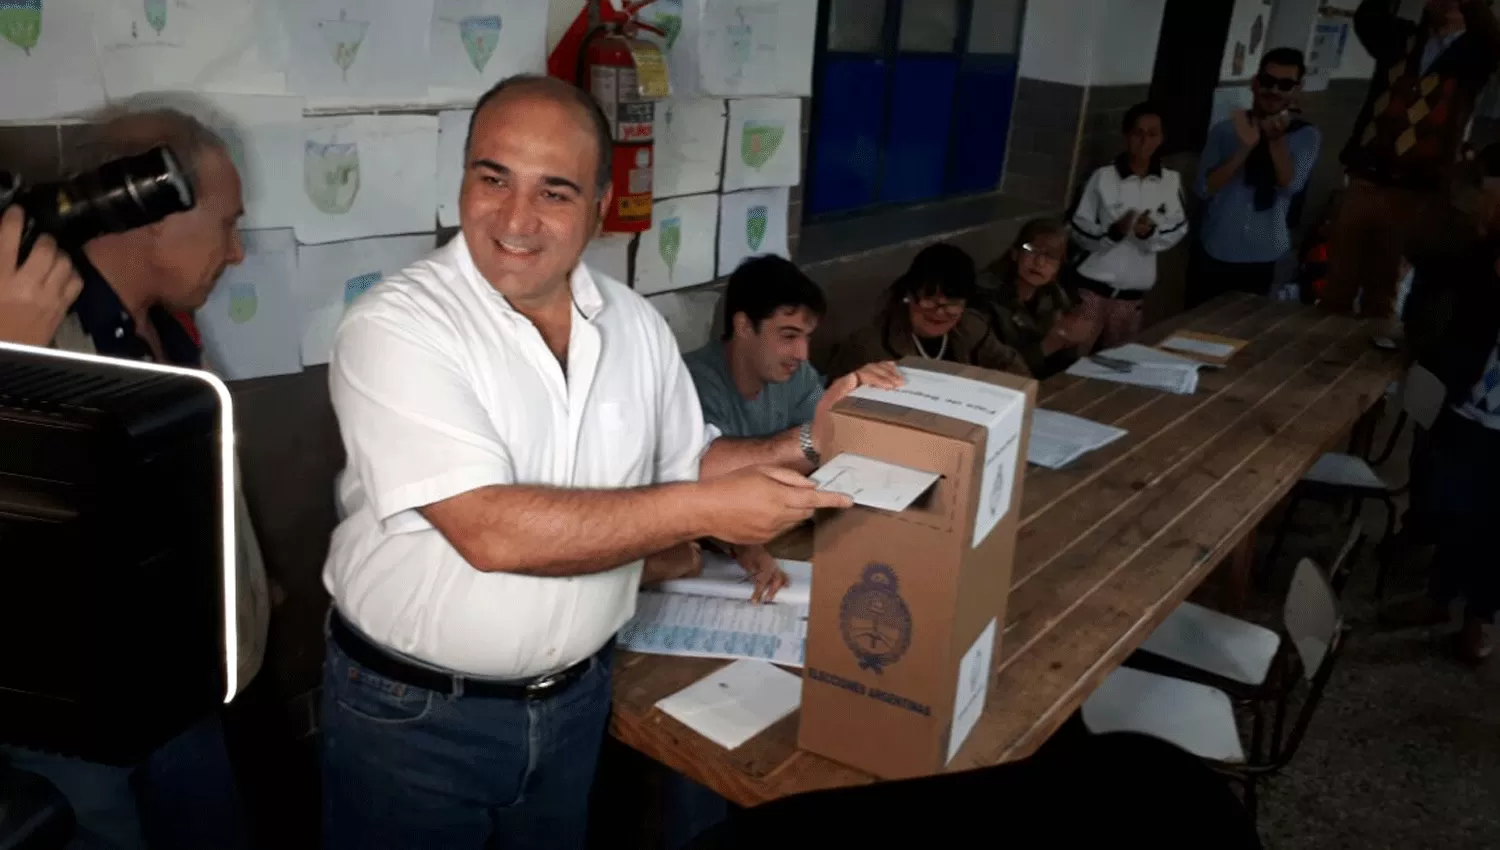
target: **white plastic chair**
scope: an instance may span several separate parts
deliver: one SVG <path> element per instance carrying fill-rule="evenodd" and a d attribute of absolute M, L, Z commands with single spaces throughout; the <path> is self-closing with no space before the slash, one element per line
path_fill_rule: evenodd
<path fill-rule="evenodd" d="M 1342 643 L 1344 631 L 1334 590 L 1320 569 L 1311 559 L 1303 559 L 1297 566 L 1283 611 L 1286 638 L 1292 650 L 1275 655 L 1286 662 L 1276 666 L 1287 679 L 1285 693 L 1289 696 L 1297 679 L 1288 671 L 1299 667 L 1308 685 L 1290 735 L 1281 740 L 1288 699 L 1278 701 L 1274 733 L 1268 747 L 1259 744 L 1259 714 L 1249 750 L 1245 749 L 1229 693 L 1210 685 L 1123 666 L 1110 675 L 1082 706 L 1082 719 L 1091 733 L 1128 732 L 1148 735 L 1172 743 L 1207 760 L 1245 785 L 1247 807 L 1255 817 L 1257 781 L 1282 769 L 1298 748 L 1324 691 Z"/>

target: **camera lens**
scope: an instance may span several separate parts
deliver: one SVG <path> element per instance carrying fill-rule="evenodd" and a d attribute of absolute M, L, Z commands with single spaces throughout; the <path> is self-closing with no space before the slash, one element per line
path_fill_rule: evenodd
<path fill-rule="evenodd" d="M 58 183 L 40 184 L 25 190 L 27 210 L 36 218 L 41 230 L 49 233 L 64 244 L 80 245 L 100 235 L 122 232 L 154 223 L 171 214 L 188 210 L 195 203 L 192 190 L 175 157 L 167 147 L 159 147 L 144 153 L 107 162 L 97 169 Z"/>

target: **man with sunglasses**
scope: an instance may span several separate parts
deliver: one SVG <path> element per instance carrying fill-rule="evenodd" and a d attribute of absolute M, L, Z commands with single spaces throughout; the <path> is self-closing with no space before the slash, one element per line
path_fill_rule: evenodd
<path fill-rule="evenodd" d="M 1293 48 L 1267 50 L 1251 86 L 1254 98 L 1251 110 L 1237 112 L 1212 128 L 1202 155 L 1195 190 L 1206 203 L 1188 274 L 1188 306 L 1196 306 L 1230 290 L 1268 295 L 1274 280 L 1276 262 L 1292 248 L 1287 216 L 1293 197 L 1304 190 L 1322 145 L 1319 129 L 1295 116 L 1306 68 L 1303 54 Z"/>
<path fill-rule="evenodd" d="M 1358 294 L 1362 316 L 1385 319 L 1394 318 L 1402 257 L 1415 227 L 1445 206 L 1454 165 L 1477 99 L 1500 60 L 1500 31 L 1488 0 L 1427 0 L 1420 25 L 1398 17 L 1390 0 L 1364 0 L 1354 15 L 1354 32 L 1377 63 L 1367 100 L 1341 157 L 1350 183 L 1331 228 L 1328 283 L 1321 303 L 1334 312 L 1351 313 Z"/>

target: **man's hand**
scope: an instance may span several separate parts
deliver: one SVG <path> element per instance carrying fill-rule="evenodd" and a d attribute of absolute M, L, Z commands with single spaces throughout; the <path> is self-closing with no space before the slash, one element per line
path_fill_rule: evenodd
<path fill-rule="evenodd" d="M 1242 147 L 1246 149 L 1254 148 L 1261 142 L 1262 124 L 1252 120 L 1250 111 L 1244 110 L 1235 110 L 1232 118 L 1237 139 Z"/>
<path fill-rule="evenodd" d="M 841 494 L 816 490 L 815 484 L 804 476 L 779 467 L 749 467 L 701 483 L 706 523 L 703 536 L 713 537 L 735 545 L 764 544 L 812 517 L 816 510 L 824 508 L 844 509 L 852 506 L 852 499 Z"/>
<path fill-rule="evenodd" d="M 13 206 L 0 219 L 0 341 L 42 346 L 49 344 L 71 305 L 81 291 L 82 283 L 66 254 L 59 250 L 50 236 L 44 235 L 37 240 L 24 264 L 17 266 L 25 216 L 21 208 Z"/>
<path fill-rule="evenodd" d="M 734 546 L 734 558 L 747 573 L 754 586 L 754 590 L 751 601 L 756 603 L 773 601 L 777 591 L 789 584 L 789 577 L 780 567 L 779 563 L 764 546 Z"/>
<path fill-rule="evenodd" d="M 817 404 L 812 425 L 812 437 L 815 449 L 824 455 L 833 437 L 832 408 L 858 387 L 867 386 L 883 389 L 896 389 L 904 385 L 905 381 L 896 364 L 890 360 L 869 364 L 849 374 L 834 380 L 825 391 Z"/>
<path fill-rule="evenodd" d="M 1262 136 L 1268 140 L 1273 142 L 1285 137 L 1290 124 L 1290 117 L 1284 113 L 1273 116 L 1269 116 L 1260 120 L 1258 127 Z"/>
<path fill-rule="evenodd" d="M 1133 232 L 1136 237 L 1143 240 L 1149 238 L 1156 229 L 1156 225 L 1148 213 L 1142 213 L 1136 220 Z"/>
<path fill-rule="evenodd" d="M 700 574 L 702 569 L 701 546 L 695 542 L 687 542 L 647 557 L 644 562 L 641 580 L 641 585 L 646 586 L 677 579 L 694 577 Z"/>

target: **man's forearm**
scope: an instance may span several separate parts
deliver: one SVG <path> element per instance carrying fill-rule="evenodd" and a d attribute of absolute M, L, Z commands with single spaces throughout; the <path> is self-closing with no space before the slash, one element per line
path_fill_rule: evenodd
<path fill-rule="evenodd" d="M 693 483 L 613 490 L 580 490 L 530 486 L 497 486 L 484 488 L 425 507 L 420 511 L 476 570 L 484 571 L 555 577 L 583 575 L 605 571 L 711 533 L 702 525 Z"/>
<path fill-rule="evenodd" d="M 700 465 L 700 478 L 706 479 L 728 474 L 748 466 L 779 466 L 804 474 L 812 471 L 812 466 L 801 451 L 800 428 L 793 428 L 768 438 L 752 439 L 722 437 L 714 441 L 705 453 Z"/>
<path fill-rule="evenodd" d="M 1214 194 L 1230 182 L 1245 164 L 1251 149 L 1241 147 L 1234 153 L 1221 165 L 1211 170 L 1207 176 L 1205 183 L 1210 194 Z"/>

